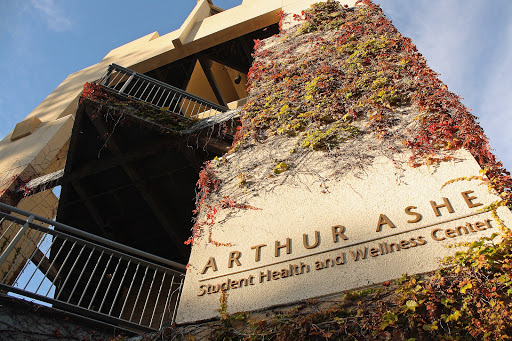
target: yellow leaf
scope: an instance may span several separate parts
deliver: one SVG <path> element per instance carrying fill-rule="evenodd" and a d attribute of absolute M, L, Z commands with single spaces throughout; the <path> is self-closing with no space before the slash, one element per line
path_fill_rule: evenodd
<path fill-rule="evenodd" d="M 469 282 L 460 289 L 460 292 L 464 294 L 466 293 L 466 290 L 473 288 L 473 286 L 471 282 Z"/>

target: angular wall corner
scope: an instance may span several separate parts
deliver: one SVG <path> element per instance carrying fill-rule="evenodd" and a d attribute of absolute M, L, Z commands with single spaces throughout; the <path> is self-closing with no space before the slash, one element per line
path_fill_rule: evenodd
<path fill-rule="evenodd" d="M 37 117 L 32 117 L 16 124 L 15 128 L 10 138 L 12 142 L 13 141 L 20 139 L 31 134 L 41 125 L 42 121 Z"/>

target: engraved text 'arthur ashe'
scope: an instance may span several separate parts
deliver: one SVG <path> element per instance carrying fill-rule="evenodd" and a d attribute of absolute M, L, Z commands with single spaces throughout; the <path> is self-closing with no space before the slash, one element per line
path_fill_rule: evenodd
<path fill-rule="evenodd" d="M 275 258 L 279 258 L 283 254 L 292 254 L 292 238 L 287 238 L 283 241 L 275 241 L 272 248 Z M 448 198 L 442 197 L 440 202 L 430 201 L 431 207 L 435 216 L 438 217 L 442 216 L 441 210 L 446 210 L 449 214 L 454 213 L 454 209 Z M 303 247 L 308 250 L 314 249 L 320 246 L 320 232 L 315 230 L 313 235 L 303 234 L 302 243 Z M 346 235 L 346 228 L 341 225 L 336 225 L 331 227 L 330 236 L 332 239 L 333 243 L 338 243 L 342 240 L 346 240 L 350 239 Z M 423 216 L 417 210 L 417 206 L 409 206 L 404 209 L 404 213 L 411 217 L 407 221 L 408 224 L 414 224 L 420 222 Z M 231 251 L 228 256 L 227 263 L 228 268 L 230 268 L 242 266 L 242 251 Z M 396 228 L 396 225 L 384 214 L 380 214 L 377 220 L 376 228 L 376 232 L 381 232 L 385 227 Z M 477 202 L 477 197 L 472 195 L 473 191 L 469 190 L 461 193 L 462 198 L 470 209 L 484 204 Z M 457 235 L 449 229 L 445 231 L 438 229 L 432 230 L 432 238 L 435 240 L 443 240 L 445 237 L 452 238 Z M 266 244 L 259 244 L 250 247 L 255 262 L 260 262 L 262 253 L 270 246 Z M 215 257 L 210 257 L 203 268 L 200 274 L 205 274 L 210 270 L 214 272 L 218 271 L 217 261 Z M 250 278 L 247 282 L 251 282 Z M 472 233 L 474 228 L 471 228 Z"/>

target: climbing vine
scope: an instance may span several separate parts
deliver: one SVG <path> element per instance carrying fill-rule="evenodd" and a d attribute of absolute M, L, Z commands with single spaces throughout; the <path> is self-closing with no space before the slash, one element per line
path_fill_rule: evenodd
<path fill-rule="evenodd" d="M 157 109 L 144 102 L 129 99 L 115 94 L 107 90 L 101 86 L 93 82 L 87 82 L 84 85 L 80 101 L 81 104 L 84 99 L 88 99 L 100 104 L 107 106 L 113 110 L 117 110 L 121 112 L 130 114 L 148 121 L 173 130 L 174 131 L 179 132 L 191 127 L 197 120 L 189 118 L 185 119 L 178 115 L 174 115 L 163 109 Z"/>
<path fill-rule="evenodd" d="M 511 176 L 491 152 L 488 141 L 476 119 L 462 103 L 459 97 L 449 91 L 427 64 L 410 39 L 402 36 L 371 0 L 360 0 L 355 7 L 349 8 L 331 0 L 313 6 L 294 18 L 299 24 L 265 41 L 255 41 L 255 60 L 248 76 L 250 97 L 242 112 L 241 123 L 230 153 L 235 154 L 280 137 L 296 141 L 290 153 L 321 151 L 336 158 L 354 140 L 366 135 L 383 142 L 393 152 L 410 151 L 410 166 L 433 165 L 452 159 L 456 150 L 464 149 L 470 152 L 482 168 L 479 176 L 454 179 L 448 183 L 470 180 L 484 182 L 500 199 L 489 206 L 503 233 L 468 244 L 468 248 L 445 260 L 441 269 L 426 276 L 405 276 L 392 284 L 387 282 L 380 288 L 346 293 L 344 302 L 334 304 L 328 309 L 294 309 L 263 319 L 256 319 L 245 313 L 227 314 L 229 299 L 222 294 L 220 325 L 212 326 L 212 338 L 218 340 L 340 340 L 506 340 L 512 335 L 512 234 L 500 221 L 496 214 L 496 207 L 512 205 Z M 214 187 L 217 192 L 221 183 L 199 181 L 201 205 Z M 289 164 L 275 159 L 272 177 L 289 171 Z M 238 173 L 238 188 L 246 188 L 249 175 L 246 171 Z M 281 13 L 281 20 L 288 18 Z"/>
<path fill-rule="evenodd" d="M 297 164 L 308 152 L 324 151 L 326 158 L 332 158 L 337 166 L 361 164 L 375 155 L 371 150 L 380 144 L 379 151 L 391 157 L 397 153 L 410 152 L 410 166 L 433 165 L 453 159 L 455 150 L 466 149 L 473 155 L 482 168 L 481 175 L 491 191 L 500 195 L 500 201 L 492 204 L 494 215 L 498 206 L 512 206 L 512 181 L 510 175 L 490 151 L 488 141 L 476 119 L 461 102 L 459 97 L 449 91 L 427 64 L 410 39 L 402 36 L 384 15 L 381 9 L 370 0 L 359 1 L 355 7 L 342 6 L 338 1 L 329 0 L 312 6 L 293 18 L 298 24 L 265 41 L 255 40 L 254 62 L 248 74 L 249 100 L 243 108 L 241 118 L 230 153 L 234 154 L 254 147 L 285 140 L 296 141 L 288 155 L 275 157 L 273 167 L 266 177 L 271 178 L 282 173 L 286 175 L 299 168 Z M 253 187 L 268 180 L 248 172 L 262 163 L 256 159 L 252 165 L 235 173 L 243 175 L 243 180 L 235 179 L 246 193 L 248 176 L 254 178 Z M 201 180 L 198 184 L 201 195 L 198 203 L 201 207 L 210 191 L 203 192 Z M 205 205 L 209 217 L 215 216 L 217 205 Z M 280 13 L 280 27 L 290 16 Z M 207 224 L 212 225 L 213 219 L 206 219 Z M 400 169 L 398 162 L 393 159 L 394 164 Z M 275 151 L 283 147 L 274 146 Z"/>
<path fill-rule="evenodd" d="M 280 135 L 298 138 L 298 150 L 329 150 L 339 148 L 361 135 L 371 135 L 383 141 L 397 140 L 397 126 L 406 131 L 399 144 L 413 152 L 409 163 L 414 166 L 435 164 L 453 158 L 451 152 L 463 148 L 469 151 L 479 163 L 493 190 L 500 194 L 504 205 L 510 205 L 512 181 L 510 175 L 490 151 L 488 141 L 476 119 L 461 102 L 459 97 L 449 91 L 427 64 L 410 39 L 402 36 L 385 16 L 379 7 L 369 0 L 365 0 L 350 8 L 335 1 L 314 4 L 310 9 L 293 18 L 302 24 L 280 34 L 270 46 L 260 41 L 255 44 L 255 61 L 248 75 L 250 99 L 243 109 L 242 125 L 236 136 L 232 151 Z M 404 121 L 396 118 L 411 115 L 416 124 L 404 127 Z M 395 150 L 398 146 L 394 143 L 391 148 Z"/>
<path fill-rule="evenodd" d="M 313 309 L 319 302 L 311 300 L 285 312 L 277 313 L 271 318 L 265 319 L 251 318 L 250 314 L 238 313 L 231 315 L 226 313 L 226 307 L 229 303 L 225 296 L 221 302 L 222 314 L 221 324 L 211 327 L 214 340 L 353 340 L 508 340 L 512 334 L 511 295 L 512 291 L 512 243 L 511 235 L 507 234 L 505 239 L 499 242 L 495 236 L 472 243 L 468 250 L 460 252 L 444 261 L 445 267 L 428 276 L 404 276 L 392 284 L 386 281 L 382 287 L 357 291 L 347 292 L 341 302 L 333 304 L 327 309 Z M 238 323 L 241 318 L 245 323 Z"/>
<path fill-rule="evenodd" d="M 410 152 L 410 166 L 435 165 L 454 158 L 453 152 L 460 149 L 468 150 L 481 166 L 482 179 L 501 199 L 490 207 L 496 216 L 496 207 L 512 205 L 512 178 L 491 152 L 488 141 L 476 119 L 461 102 L 459 97 L 449 91 L 427 64 L 410 39 L 402 36 L 384 15 L 381 9 L 370 0 L 359 1 L 355 7 L 342 6 L 338 1 L 329 0 L 312 6 L 293 18 L 298 24 L 264 41 L 256 40 L 253 64 L 248 74 L 249 99 L 241 112 L 241 123 L 236 132 L 230 154 L 282 140 L 296 141 L 288 155 L 274 157 L 272 168 L 262 178 L 249 172 L 263 163 L 255 159 L 252 165 L 236 171 L 238 187 L 247 194 L 249 177 L 253 187 L 276 176 L 287 175 L 298 168 L 297 163 L 309 152 L 324 151 L 327 158 L 332 158 L 338 167 L 367 162 L 376 152 L 368 152 L 369 158 L 362 154 L 378 145 L 391 157 L 397 153 Z M 222 197 L 214 198 L 205 179 L 213 175 L 212 171 L 203 171 L 198 185 L 197 215 L 204 206 L 202 213 L 207 218 L 196 222 L 190 242 L 199 236 L 202 223 L 211 231 L 220 203 Z M 290 16 L 280 13 L 280 27 Z M 207 164 L 204 169 L 212 169 L 212 164 Z M 351 159 L 346 156 L 351 153 L 355 154 Z M 394 164 L 400 169 L 398 162 L 393 159 Z M 283 149 L 275 145 L 274 150 Z"/>
<path fill-rule="evenodd" d="M 184 244 L 191 245 L 206 233 L 208 242 L 217 246 L 229 246 L 232 244 L 218 242 L 212 238 L 213 228 L 216 221 L 218 211 L 222 209 L 252 209 L 256 210 L 257 208 L 247 204 L 238 203 L 228 196 L 224 196 L 219 202 L 212 204 L 206 203 L 206 199 L 211 195 L 217 192 L 221 184 L 221 180 L 217 178 L 216 174 L 211 161 L 207 161 L 200 172 L 198 181 L 196 185 L 199 190 L 196 194 L 196 208 L 193 212 L 194 215 L 199 216 L 199 212 L 203 212 L 201 216 L 205 219 L 200 221 L 200 218 L 196 218 L 194 225 L 192 228 L 192 235 Z"/>

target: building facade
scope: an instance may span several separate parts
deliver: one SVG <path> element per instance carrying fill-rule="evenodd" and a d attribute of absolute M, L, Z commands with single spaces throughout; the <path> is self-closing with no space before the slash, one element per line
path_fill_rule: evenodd
<path fill-rule="evenodd" d="M 58 307 L 134 329 L 157 330 L 172 322 L 187 323 L 219 317 L 219 299 L 230 313 L 268 308 L 312 298 L 327 297 L 398 278 L 404 273 L 425 273 L 437 269 L 441 258 L 454 253 L 445 247 L 454 242 L 466 242 L 489 236 L 511 222 L 506 180 L 474 118 L 433 74 L 410 40 L 402 37 L 371 1 L 324 1 L 294 0 L 270 1 L 245 0 L 241 5 L 225 11 L 206 0 L 200 0 L 179 30 L 160 36 L 155 32 L 113 50 L 99 63 L 71 75 L 0 143 L 2 176 L 0 200 L 10 212 L 3 222 L 5 247 L 1 256 L 2 288 L 53 304 Z M 32 262 L 35 272 L 51 286 L 45 295 L 27 284 L 22 289 L 18 283 Z M 505 181 L 491 191 L 475 182 L 467 183 L 459 180 L 479 179 L 482 168 L 486 177 Z M 60 200 L 50 189 L 62 185 Z"/>

